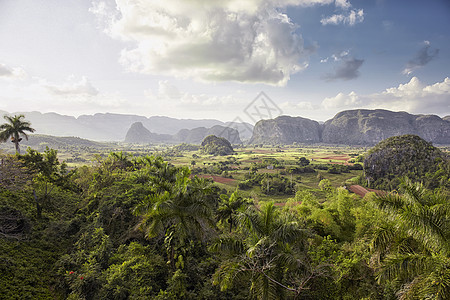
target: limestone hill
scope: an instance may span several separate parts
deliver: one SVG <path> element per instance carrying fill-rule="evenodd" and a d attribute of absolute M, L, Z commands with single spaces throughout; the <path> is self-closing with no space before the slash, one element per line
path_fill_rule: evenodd
<path fill-rule="evenodd" d="M 404 112 L 394 112 L 380 109 L 374 110 L 368 110 L 360 109 L 358 110 L 350 110 L 341 112 L 331 119 L 327 121 L 322 125 L 315 121 L 298 117 L 294 117 L 282 116 L 275 119 L 259 121 L 255 126 L 253 131 L 253 135 L 250 141 L 251 144 L 280 144 L 309 143 L 343 144 L 348 145 L 374 145 L 384 139 L 394 136 L 408 134 L 418 135 L 427 141 L 436 144 L 450 144 L 450 122 L 445 118 L 443 119 L 435 115 L 414 115 Z"/>
<path fill-rule="evenodd" d="M 176 135 L 160 134 L 154 133 L 149 130 L 140 122 L 136 122 L 131 126 L 126 135 L 125 142 L 128 143 L 144 144 L 153 143 L 172 143 L 176 144 L 180 143 L 195 144 L 200 144 L 204 138 L 210 135 L 214 135 L 225 138 L 234 144 L 241 144 L 242 142 L 240 139 L 239 132 L 235 129 L 218 125 L 214 126 L 210 128 L 202 127 L 191 129 L 182 129 Z"/>

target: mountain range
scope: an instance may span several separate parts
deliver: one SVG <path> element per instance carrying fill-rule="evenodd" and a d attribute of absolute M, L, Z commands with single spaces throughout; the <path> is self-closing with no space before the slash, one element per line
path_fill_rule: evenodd
<path fill-rule="evenodd" d="M 96 141 L 124 141 L 132 143 L 190 143 L 199 144 L 205 136 L 212 134 L 221 136 L 231 140 L 235 144 L 248 140 L 249 144 L 274 144 L 317 143 L 355 145 L 372 145 L 391 136 L 406 134 L 415 134 L 435 144 L 450 145 L 450 115 L 442 118 L 435 115 L 415 115 L 404 112 L 396 112 L 380 109 L 372 110 L 360 109 L 339 112 L 331 119 L 323 123 L 300 117 L 281 116 L 273 119 L 259 121 L 254 127 L 247 123 L 227 123 L 212 119 L 195 120 L 191 119 L 179 119 L 157 116 L 150 117 L 105 113 L 106 114 L 82 115 L 77 118 L 53 113 L 27 112 L 17 112 L 12 114 L 23 114 L 39 134 L 58 136 L 73 136 Z M 1 116 L 9 113 L 0 111 Z"/>
<path fill-rule="evenodd" d="M 260 143 L 271 144 L 316 143 L 354 145 L 373 145 L 386 138 L 397 135 L 410 134 L 418 135 L 424 139 L 435 144 L 450 145 L 450 116 L 442 118 L 435 115 L 415 115 L 404 112 L 394 112 L 380 109 L 372 110 L 358 109 L 339 112 L 331 119 L 322 124 L 312 120 L 296 117 L 281 116 L 270 120 L 261 120 L 255 125 L 250 144 L 260 144 Z"/>
<path fill-rule="evenodd" d="M 144 116 L 107 113 L 99 113 L 92 115 L 82 115 L 76 118 L 72 116 L 62 115 L 55 113 L 43 113 L 35 111 L 29 112 L 18 112 L 10 113 L 0 110 L 0 115 L 10 115 L 23 114 L 36 130 L 36 133 L 47 135 L 60 136 L 73 136 L 96 141 L 124 141 L 127 133 L 133 123 L 140 122 L 149 130 L 156 133 L 161 134 L 176 135 L 181 129 L 193 129 L 201 127 L 210 128 L 217 125 L 238 129 L 241 139 L 249 139 L 252 133 L 253 125 L 246 123 L 240 123 L 224 122 L 212 119 L 203 119 L 199 120 L 189 119 L 179 119 L 161 116 L 153 116 L 148 118 Z"/>
<path fill-rule="evenodd" d="M 210 128 L 203 127 L 199 127 L 192 129 L 182 129 L 176 135 L 154 133 L 149 130 L 140 122 L 137 122 L 132 124 L 126 135 L 125 140 L 126 143 L 144 144 L 164 143 L 181 144 L 179 143 L 197 144 L 201 144 L 204 138 L 210 135 L 214 135 L 219 137 L 223 137 L 233 144 L 241 144 L 241 142 L 239 131 L 231 127 L 216 125 Z"/>

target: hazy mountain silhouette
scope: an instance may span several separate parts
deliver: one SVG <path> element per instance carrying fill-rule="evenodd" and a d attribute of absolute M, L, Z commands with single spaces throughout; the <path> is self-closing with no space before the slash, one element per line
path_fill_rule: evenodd
<path fill-rule="evenodd" d="M 239 123 L 231 125 L 218 120 L 210 119 L 195 120 L 193 119 L 179 119 L 161 116 L 153 116 L 148 118 L 143 116 L 107 113 L 99 113 L 92 115 L 82 115 L 77 118 L 72 116 L 62 115 L 55 113 L 43 113 L 35 111 L 31 112 L 19 112 L 9 113 L 5 111 L 0 111 L 0 115 L 5 115 L 24 114 L 27 120 L 31 122 L 37 133 L 58 136 L 73 136 L 98 141 L 123 141 L 132 124 L 137 122 L 141 122 L 145 128 L 154 133 L 174 135 L 183 129 L 192 129 L 200 127 L 210 128 L 216 125 L 227 126 L 237 128 L 242 139 L 250 139 L 253 125 L 246 123 Z"/>

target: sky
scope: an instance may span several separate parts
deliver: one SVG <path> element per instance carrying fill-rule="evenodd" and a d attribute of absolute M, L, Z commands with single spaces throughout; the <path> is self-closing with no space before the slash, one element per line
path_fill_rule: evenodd
<path fill-rule="evenodd" d="M 170 0 L 0 0 L 0 110 L 11 112 L 42 111 L 74 116 L 99 113 L 113 113 L 197 119 L 213 118 L 223 121 L 241 121 L 254 122 L 262 118 L 272 118 L 282 114 L 326 121 L 342 110 L 362 108 L 379 108 L 418 114 L 450 115 L 450 0 Z"/>

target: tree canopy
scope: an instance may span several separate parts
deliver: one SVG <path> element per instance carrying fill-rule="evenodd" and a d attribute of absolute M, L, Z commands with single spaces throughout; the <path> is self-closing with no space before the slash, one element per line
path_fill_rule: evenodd
<path fill-rule="evenodd" d="M 314 193 L 298 188 L 284 207 L 275 202 L 278 195 L 266 194 L 267 199 L 256 199 L 251 192 L 221 189 L 210 180 L 193 175 L 188 166 L 174 166 L 158 156 L 135 156 L 120 152 L 98 155 L 93 163 L 69 170 L 65 163 L 59 161 L 57 150 L 47 149 L 42 153 L 30 148 L 25 155 L 2 155 L 0 172 L 0 299 L 218 299 L 448 299 L 450 290 L 450 210 L 446 187 L 432 190 L 414 179 L 401 181 L 397 192 L 376 195 L 370 192 L 362 199 L 343 187 L 335 187 L 327 177 L 316 183 Z M 249 171 L 248 181 L 257 180 L 264 189 L 271 190 L 278 176 Z"/>
<path fill-rule="evenodd" d="M 4 142 L 11 138 L 11 142 L 13 142 L 15 146 L 16 152 L 20 154 L 20 148 L 19 144 L 22 140 L 22 137 L 25 137 L 28 141 L 28 136 L 26 132 L 33 132 L 36 130 L 31 127 L 31 123 L 22 119 L 26 117 L 23 115 L 16 115 L 13 117 L 6 115 L 5 114 L 4 118 L 7 122 L 1 125 L 0 126 L 0 140 Z"/>

